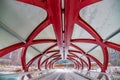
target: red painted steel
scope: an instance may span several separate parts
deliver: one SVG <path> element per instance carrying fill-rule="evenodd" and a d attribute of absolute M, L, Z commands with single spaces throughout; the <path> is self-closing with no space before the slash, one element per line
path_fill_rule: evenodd
<path fill-rule="evenodd" d="M 46 43 L 56 43 L 57 41 L 58 40 L 50 39 L 41 39 L 37 40 L 33 40 L 31 44 L 31 45 L 35 44 Z"/>
<path fill-rule="evenodd" d="M 26 63 L 26 54 L 28 46 L 24 47 L 22 50 L 21 57 L 21 61 L 22 67 L 25 72 L 29 71 L 28 70 Z"/>
<path fill-rule="evenodd" d="M 80 59 L 82 63 L 81 65 L 83 69 L 83 64 L 84 62 L 87 66 L 88 65 L 88 70 L 92 69 L 91 68 L 91 65 L 90 58 L 94 60 L 100 67 L 102 72 L 105 72 L 107 68 L 108 64 L 108 52 L 107 47 L 113 48 L 114 49 L 120 51 L 120 45 L 111 42 L 105 41 L 107 42 L 103 42 L 103 40 L 99 34 L 93 29 L 91 25 L 90 25 L 82 19 L 79 15 L 80 10 L 85 7 L 91 4 L 101 1 L 102 0 L 64 0 L 65 2 L 65 8 L 63 9 L 61 9 L 61 0 L 23 0 L 17 0 L 29 4 L 40 7 L 47 11 L 47 16 L 45 20 L 37 26 L 36 25 L 36 29 L 33 30 L 29 36 L 26 41 L 26 43 L 20 43 L 12 45 L 0 50 L 0 57 L 1 57 L 17 49 L 22 48 L 21 58 L 22 66 L 24 70 L 24 71 L 28 71 L 29 66 L 37 59 L 39 58 L 38 63 L 38 69 L 40 69 L 40 65 L 42 57 L 44 54 L 48 54 L 54 52 L 58 53 L 59 54 L 61 53 L 65 55 L 61 56 L 65 59 L 67 58 L 66 54 L 71 53 L 72 55 L 78 58 L 77 53 L 81 54 L 85 54 L 88 60 L 88 64 L 84 61 L 85 60 Z M 81 48 L 73 44 L 74 43 L 89 43 L 101 45 L 100 46 L 103 52 L 103 62 L 104 60 L 103 64 L 97 59 L 94 57 L 90 55 L 85 53 Z M 40 44 L 42 43 L 55 43 L 55 44 L 51 46 L 43 52 L 43 55 L 40 54 L 31 59 L 27 64 L 26 61 L 26 52 L 28 47 L 34 44 Z M 75 22 L 77 24 L 89 33 L 95 39 L 71 39 L 71 38 L 73 31 L 74 26 Z M 54 25 L 53 26 L 56 38 L 56 40 L 54 39 L 44 39 L 34 40 L 35 37 L 50 24 Z M 53 57 L 54 57 L 54 55 L 50 55 L 52 56 L 48 58 L 43 62 L 47 62 L 44 64 L 46 65 L 45 68 L 50 67 L 48 68 L 53 68 L 53 64 L 58 60 L 62 58 L 58 57 L 57 57 L 53 59 L 53 61 L 48 62 L 49 59 Z M 69 51 L 69 46 L 71 46 L 77 49 L 76 51 L 70 50 Z M 65 22 L 63 27 L 62 19 L 62 15 L 63 13 L 65 17 L 64 18 Z M 58 46 L 59 48 L 59 50 L 52 50 L 51 52 L 51 49 L 55 47 Z M 75 67 L 78 68 L 80 66 L 78 62 L 75 62 Z M 75 52 L 76 54 L 73 55 L 71 52 Z M 74 58 L 72 56 L 72 59 L 69 60 L 74 60 Z M 63 28 L 64 26 L 64 30 Z"/>
<path fill-rule="evenodd" d="M 31 4 L 35 6 L 41 7 L 45 9 L 47 9 L 47 4 L 46 6 L 47 3 L 46 2 L 41 0 L 42 1 L 34 0 L 16 0 L 18 1 L 25 2 L 23 3 Z"/>
<path fill-rule="evenodd" d="M 42 57 L 43 56 L 41 56 L 38 61 L 38 69 L 41 70 L 40 65 Z M 44 51 L 48 53 L 44 53 L 47 54 L 54 52 L 59 53 L 59 50 L 53 50 L 55 51 L 51 50 L 53 51 Z M 49 49 L 48 48 L 48 50 L 49 50 Z"/>
<path fill-rule="evenodd" d="M 82 43 L 80 42 L 85 43 L 90 43 L 97 44 L 96 40 L 94 39 L 73 39 L 72 38 L 71 43 Z"/>
<path fill-rule="evenodd" d="M 120 44 L 116 44 L 111 42 L 108 42 L 108 41 L 103 44 L 107 47 L 108 47 L 112 48 L 116 50 L 120 51 Z"/>
<path fill-rule="evenodd" d="M 27 64 L 27 68 L 29 68 L 34 61 L 39 58 L 42 57 L 43 54 L 40 54 L 36 56 L 30 60 Z"/>
<path fill-rule="evenodd" d="M 103 67 L 101 71 L 104 72 L 107 70 L 108 63 L 108 59 L 109 55 L 108 54 L 107 47 L 101 46 L 103 53 L 103 60 L 104 58 L 103 63 Z"/>
<path fill-rule="evenodd" d="M 88 71 L 89 70 L 91 69 L 91 63 L 89 57 L 87 57 L 88 61 L 88 63 L 81 58 L 77 56 L 77 55 L 72 53 L 73 52 L 77 53 L 82 54 L 80 51 L 70 50 L 69 49 L 70 54 L 74 55 L 75 56 L 76 55 L 76 57 L 81 59 L 88 67 Z"/>
<path fill-rule="evenodd" d="M 63 41 L 62 37 L 63 39 L 62 34 L 62 19 L 61 12 L 62 14 L 61 9 L 61 0 L 48 0 L 47 2 L 49 7 L 48 7 L 47 11 L 48 9 L 48 15 L 52 24 L 53 24 L 53 26 L 57 40 L 58 45 L 60 49 L 60 51 L 63 46 Z"/>
<path fill-rule="evenodd" d="M 43 54 L 38 57 L 38 55 L 34 57 L 36 58 L 31 59 L 34 60 L 32 62 L 33 62 L 37 59 L 39 58 L 38 62 L 39 60 L 38 64 L 38 68 L 40 71 L 40 66 L 39 65 L 42 58 L 42 56 L 44 56 L 47 52 L 48 51 L 56 46 L 58 44 L 55 44 L 51 46 L 43 52 Z M 25 71 L 28 70 L 29 67 L 27 67 L 26 62 L 25 58 L 26 60 L 26 51 L 22 54 L 21 58 L 22 56 L 22 62 L 23 68 Z M 26 47 L 25 49 L 27 49 Z M 31 62 L 31 60 L 29 61 Z M 28 61 L 28 63 L 29 63 L 29 62 Z M 30 66 L 30 65 L 29 64 L 29 66 Z M 26 70 L 26 68 L 27 68 L 27 69 Z M 32 63 L 31 63 L 31 64 L 32 64 Z"/>
<path fill-rule="evenodd" d="M 72 53 L 69 54 L 71 55 L 67 55 L 71 57 L 78 58 L 79 59 L 81 63 L 82 69 L 84 68 L 83 61 L 86 65 L 87 64 L 88 67 L 87 61 L 86 63 L 83 59 L 82 59 L 76 55 Z"/>
<path fill-rule="evenodd" d="M 45 63 L 46 61 L 45 65 L 45 68 L 48 69 L 48 62 L 50 58 L 59 57 L 60 57 L 60 55 L 57 55 L 53 56 L 48 59 L 46 59 Z M 54 62 L 53 61 L 53 63 L 54 63 Z M 51 62 L 51 64 L 52 64 L 52 63 Z"/>
<path fill-rule="evenodd" d="M 85 53 L 82 49 L 75 45 L 71 43 L 71 47 L 72 46 L 80 51 L 80 54 L 85 54 Z M 86 56 L 87 59 L 89 64 L 89 68 L 88 71 L 91 67 L 91 63 L 89 57 Z"/>
<path fill-rule="evenodd" d="M 47 17 L 43 22 L 39 24 L 36 28 L 30 35 L 27 39 L 26 42 L 27 40 L 27 44 L 31 44 L 34 38 L 43 30 L 50 24 L 50 21 Z"/>
<path fill-rule="evenodd" d="M 74 62 L 74 64 L 75 68 L 79 70 L 80 66 L 79 60 L 78 62 L 76 59 L 75 59 L 68 56 L 67 59 L 73 62 Z"/>
<path fill-rule="evenodd" d="M 59 53 L 56 53 L 52 55 L 48 58 L 43 61 L 40 65 L 43 65 L 45 62 L 51 58 L 58 57 L 59 57 L 61 56 L 57 54 Z"/>
<path fill-rule="evenodd" d="M 49 62 L 47 63 L 49 64 L 47 64 L 50 69 L 51 69 L 51 67 L 52 61 L 54 63 L 62 58 L 58 57 L 53 59 Z"/>
<path fill-rule="evenodd" d="M 48 54 L 46 53 L 50 51 L 48 50 L 50 50 L 56 46 L 58 45 L 56 44 L 55 44 L 51 46 L 42 53 L 44 54 Z M 38 69 L 40 69 L 40 64 L 42 57 L 40 57 L 38 61 Z M 43 55 L 42 54 L 42 56 L 43 56 Z"/>
<path fill-rule="evenodd" d="M 17 49 L 24 47 L 24 43 L 20 43 L 12 45 L 0 50 L 0 57 L 1 57 Z"/>
<path fill-rule="evenodd" d="M 85 55 L 92 59 L 98 64 L 101 69 L 102 72 L 103 67 L 102 63 L 94 57 L 88 54 Z"/>
<path fill-rule="evenodd" d="M 72 57 L 68 56 L 66 56 L 70 59 L 76 61 L 78 68 L 79 70 L 81 66 L 81 70 L 83 68 L 81 63 L 79 63 L 81 62 Z"/>

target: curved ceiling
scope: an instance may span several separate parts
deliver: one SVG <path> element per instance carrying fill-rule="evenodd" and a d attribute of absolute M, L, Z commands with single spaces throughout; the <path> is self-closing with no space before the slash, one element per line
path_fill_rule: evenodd
<path fill-rule="evenodd" d="M 49 66 L 50 65 L 61 59 L 65 60 L 67 59 L 73 61 L 74 63 L 81 64 L 86 64 L 88 67 L 88 71 L 91 67 L 91 62 L 94 61 L 98 64 L 101 69 L 101 71 L 105 71 L 107 69 L 109 58 L 108 60 L 109 55 L 108 51 L 110 47 L 111 48 L 120 51 L 120 28 L 119 24 L 120 14 L 119 16 L 120 10 L 120 1 L 118 0 L 102 0 L 104 1 L 98 0 L 39 0 L 5 0 L 1 0 L 0 7 L 0 57 L 10 53 L 10 52 L 18 49 L 22 49 L 21 53 L 20 51 L 21 56 L 22 64 L 24 70 L 27 71 L 30 65 L 37 59 L 38 59 L 38 67 L 40 70 L 40 64 L 44 64 L 44 63 Z M 79 59 L 80 61 L 77 60 Z"/>

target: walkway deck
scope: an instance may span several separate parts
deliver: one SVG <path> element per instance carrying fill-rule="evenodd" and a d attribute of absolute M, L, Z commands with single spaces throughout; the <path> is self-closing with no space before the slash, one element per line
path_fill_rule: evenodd
<path fill-rule="evenodd" d="M 85 78 L 76 74 L 73 72 L 56 72 L 54 73 L 53 73 L 44 77 L 43 77 L 38 80 L 89 80 Z"/>

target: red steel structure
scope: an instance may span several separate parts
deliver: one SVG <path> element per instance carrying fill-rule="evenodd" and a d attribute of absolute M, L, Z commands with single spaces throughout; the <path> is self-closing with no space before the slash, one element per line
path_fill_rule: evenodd
<path fill-rule="evenodd" d="M 49 67 L 49 69 L 53 68 L 54 63 L 59 60 L 62 59 L 68 59 L 74 62 L 76 70 L 77 69 L 79 69 L 81 67 L 82 70 L 84 67 L 83 63 L 84 65 L 85 63 L 90 71 L 91 67 L 91 59 L 96 62 L 101 69 L 101 72 L 105 72 L 107 68 L 108 64 L 108 52 L 107 47 L 113 48 L 114 49 L 120 51 L 120 45 L 108 41 L 104 42 L 100 35 L 93 29 L 91 25 L 90 25 L 82 19 L 79 15 L 80 10 L 85 7 L 91 4 L 102 1 L 100 0 L 64 0 L 64 9 L 62 9 L 61 4 L 62 4 L 62 0 L 18 0 L 18 1 L 33 5 L 45 9 L 47 12 L 47 16 L 45 20 L 37 26 L 36 27 L 36 28 L 29 36 L 26 40 L 26 43 L 20 43 L 12 45 L 1 50 L 0 51 L 0 57 L 1 57 L 9 53 L 10 52 L 20 48 L 22 48 L 21 58 L 22 66 L 24 71 L 28 71 L 29 66 L 37 59 L 39 59 L 38 62 L 38 69 L 40 69 L 41 65 L 45 64 L 45 68 L 48 69 Z M 96 44 L 100 46 L 103 52 L 104 58 L 103 56 L 104 61 L 102 64 L 99 60 L 92 56 L 88 54 L 86 54 L 84 50 L 83 50 L 79 47 L 73 44 L 74 43 L 87 43 Z M 43 53 L 36 56 L 27 63 L 26 62 L 26 52 L 29 46 L 33 45 L 34 44 L 40 44 L 42 43 L 53 43 L 55 44 L 51 46 L 43 52 Z M 75 23 L 79 25 L 90 34 L 91 34 L 94 39 L 71 39 L 71 38 L 73 31 L 74 25 Z M 53 26 L 56 38 L 57 39 L 44 39 L 34 40 L 34 39 L 42 30 L 46 28 L 49 24 L 52 24 Z M 41 59 L 45 54 L 49 54 L 51 53 L 54 52 L 54 54 L 50 56 L 50 57 L 46 59 L 41 63 Z M 76 55 L 79 54 L 84 54 L 88 60 L 88 62 L 87 62 Z M 57 46 L 59 47 L 59 50 L 50 50 L 52 49 Z M 73 47 L 77 50 L 69 50 L 70 45 L 71 46 Z M 63 27 L 63 23 L 62 14 L 64 14 L 64 25 Z M 79 61 L 75 59 L 76 58 L 79 58 Z M 75 52 L 76 54 L 72 53 Z M 50 60 L 52 61 L 49 61 Z"/>

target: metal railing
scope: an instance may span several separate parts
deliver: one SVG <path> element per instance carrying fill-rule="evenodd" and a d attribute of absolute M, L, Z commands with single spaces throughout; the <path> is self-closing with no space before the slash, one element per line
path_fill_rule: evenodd
<path fill-rule="evenodd" d="M 28 72 L 15 73 L 1 74 L 0 75 L 0 80 L 37 80 L 37 78 L 44 77 L 44 76 L 49 74 L 55 71 L 53 70 L 44 70 L 40 71 Z"/>
<path fill-rule="evenodd" d="M 78 70 L 76 71 L 75 69 L 75 73 L 76 73 L 81 76 L 88 78 L 90 80 L 120 80 L 120 74 L 111 74 L 102 72 L 92 71 L 84 71 L 86 70 L 82 71 Z"/>

